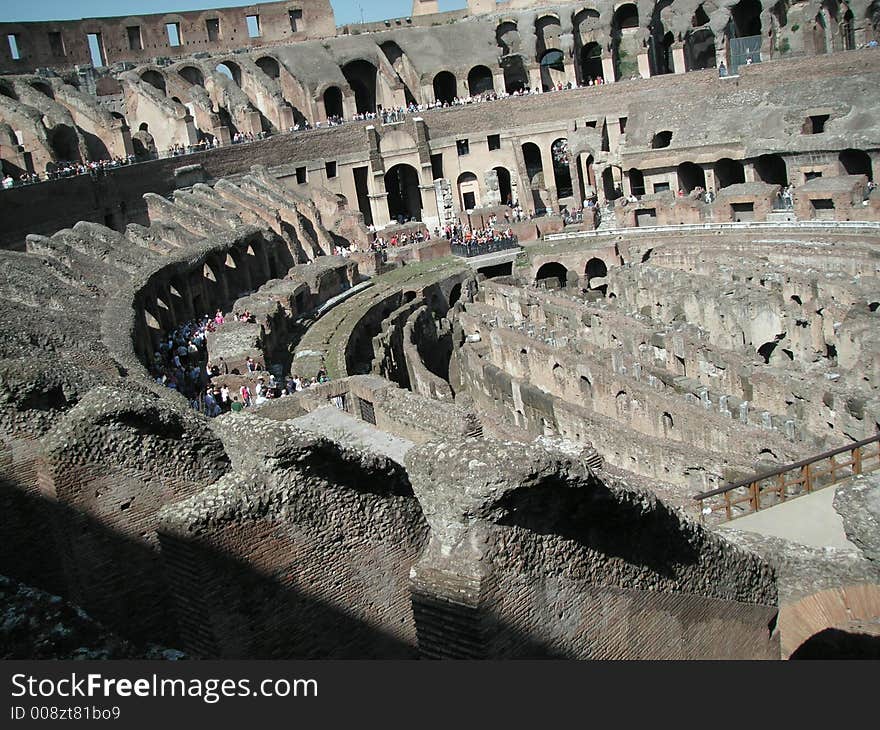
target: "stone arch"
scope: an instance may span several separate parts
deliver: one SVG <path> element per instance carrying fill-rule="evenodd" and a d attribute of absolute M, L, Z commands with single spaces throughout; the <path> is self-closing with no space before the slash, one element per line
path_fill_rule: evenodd
<path fill-rule="evenodd" d="M 325 112 L 327 118 L 342 118 L 344 114 L 343 101 L 343 95 L 341 90 L 336 86 L 330 86 L 323 92 L 323 100 Z"/>
<path fill-rule="evenodd" d="M 559 37 L 562 32 L 561 22 L 557 14 L 553 13 L 544 13 L 536 18 L 534 28 L 535 26 L 536 41 L 535 56 L 539 60 L 547 50 L 556 47 L 559 42 Z"/>
<path fill-rule="evenodd" d="M 581 82 L 586 84 L 590 80 L 594 80 L 603 76 L 602 55 L 602 49 L 598 42 L 591 42 L 581 48 L 580 57 Z"/>
<path fill-rule="evenodd" d="M 40 81 L 32 81 L 30 84 L 31 87 L 37 91 L 43 94 L 49 98 L 54 100 L 55 96 L 54 91 L 51 85 L 46 82 Z"/>
<path fill-rule="evenodd" d="M 399 164 L 392 167 L 385 175 L 385 185 L 388 196 L 389 213 L 392 219 L 400 221 L 402 219 L 421 220 L 422 214 L 422 200 L 419 188 L 419 178 L 417 170 L 409 164 Z"/>
<path fill-rule="evenodd" d="M 714 164 L 714 169 L 716 184 L 719 189 L 727 187 L 736 184 L 740 184 L 745 182 L 745 172 L 742 162 L 723 157 Z"/>
<path fill-rule="evenodd" d="M 496 28 L 495 36 L 496 38 L 496 43 L 501 50 L 503 55 L 509 55 L 519 50 L 520 37 L 517 22 L 510 20 L 500 23 Z"/>
<path fill-rule="evenodd" d="M 377 109 L 378 69 L 374 64 L 363 59 L 356 59 L 345 64 L 342 68 L 342 72 L 355 95 L 357 114 L 374 113 Z"/>
<path fill-rule="evenodd" d="M 481 203 L 478 179 L 474 173 L 467 171 L 460 174 L 456 182 L 461 210 L 471 210 L 480 206 Z"/>
<path fill-rule="evenodd" d="M 537 144 L 531 142 L 527 142 L 522 145 L 522 151 L 525 164 L 527 177 L 531 186 L 543 186 L 544 182 L 543 177 L 543 163 L 541 151 Z"/>
<path fill-rule="evenodd" d="M 167 96 L 167 89 L 166 80 L 163 74 L 154 69 L 149 69 L 141 74 L 141 80 L 158 90 L 163 96 Z"/>
<path fill-rule="evenodd" d="M 686 193 L 692 192 L 695 188 L 700 187 L 705 189 L 706 184 L 704 171 L 701 166 L 689 161 L 680 164 L 677 168 L 677 172 L 679 188 Z"/>
<path fill-rule="evenodd" d="M 571 160 L 567 138 L 561 138 L 554 141 L 551 146 L 551 158 L 553 163 L 554 181 L 556 187 L 558 199 L 569 197 L 573 195 L 573 184 L 570 164 Z"/>
<path fill-rule="evenodd" d="M 651 141 L 651 149 L 659 149 L 669 147 L 673 136 L 673 132 L 668 130 L 664 130 L 654 134 Z"/>
<path fill-rule="evenodd" d="M 685 59 L 687 70 L 702 70 L 716 67 L 716 56 L 715 35 L 710 25 L 710 21 L 702 3 L 696 9 L 691 21 L 691 27 L 686 32 L 684 42 Z"/>
<path fill-rule="evenodd" d="M 605 278 L 608 273 L 607 263 L 602 259 L 597 257 L 593 257 L 587 261 L 584 271 L 587 282 L 587 289 L 593 289 L 600 290 L 604 295 L 607 290 L 607 284 L 602 284 L 597 287 L 592 284 L 593 279 Z"/>
<path fill-rule="evenodd" d="M 518 55 L 514 55 L 501 59 L 501 65 L 504 77 L 505 91 L 509 94 L 523 91 L 530 86 L 529 76 L 523 58 Z"/>
<path fill-rule="evenodd" d="M 780 633 L 781 655 L 786 658 L 798 658 L 794 654 L 809 655 L 804 649 L 808 647 L 815 650 L 815 637 L 820 637 L 829 629 L 847 630 L 849 622 L 875 622 L 880 614 L 880 587 L 875 583 L 858 583 L 827 589 L 804 597 L 794 603 L 789 603 L 781 608 L 778 622 Z"/>
<path fill-rule="evenodd" d="M 280 79 L 280 65 L 277 59 L 272 56 L 267 55 L 259 58 L 254 62 L 263 72 L 267 76 L 273 79 Z"/>
<path fill-rule="evenodd" d="M 565 288 L 567 283 L 568 269 L 562 264 L 558 262 L 547 262 L 538 269 L 535 279 L 535 285 L 544 288 Z"/>
<path fill-rule="evenodd" d="M 632 32 L 639 28 L 639 16 L 638 9 L 635 3 L 625 3 L 617 8 L 612 17 L 611 37 L 612 41 L 612 56 L 616 80 L 625 80 L 634 74 L 638 69 L 636 60 L 632 52 L 632 44 L 624 43 L 625 31 Z"/>
<path fill-rule="evenodd" d="M 499 195 L 503 205 L 513 205 L 513 193 L 511 172 L 506 167 L 498 166 L 493 169 L 497 176 L 499 188 Z"/>
<path fill-rule="evenodd" d="M 491 70 L 487 67 L 483 65 L 479 65 L 472 68 L 469 73 L 467 82 L 470 96 L 476 96 L 494 91 L 494 83 Z"/>
<path fill-rule="evenodd" d="M 56 161 L 77 162 L 81 162 L 81 156 L 79 146 L 79 140 L 75 130 L 70 126 L 61 124 L 54 127 L 48 134 L 49 144 Z"/>
<path fill-rule="evenodd" d="M 632 168 L 626 172 L 629 180 L 630 189 L 633 195 L 638 196 L 643 196 L 646 192 L 644 173 L 640 170 L 636 168 Z"/>
<path fill-rule="evenodd" d="M 203 72 L 198 68 L 194 66 L 186 66 L 178 70 L 178 75 L 192 85 L 204 87 L 205 81 Z"/>
<path fill-rule="evenodd" d="M 788 176 L 786 164 L 784 160 L 780 155 L 774 154 L 765 154 L 757 158 L 754 165 L 756 173 L 762 182 L 784 186 L 788 184 Z"/>
<path fill-rule="evenodd" d="M 729 37 L 740 38 L 761 35 L 762 31 L 761 13 L 763 9 L 760 0 L 740 0 L 730 11 Z"/>
<path fill-rule="evenodd" d="M 231 61 L 223 61 L 216 66 L 215 70 L 219 73 L 225 76 L 232 81 L 238 86 L 241 87 L 242 75 L 241 68 L 235 63 Z"/>
<path fill-rule="evenodd" d="M 540 63 L 542 87 L 545 92 L 553 89 L 560 83 L 565 82 L 565 75 L 564 54 L 559 49 L 553 48 L 547 50 L 541 55 L 539 65 Z"/>
<path fill-rule="evenodd" d="M 0 79 L 0 95 L 4 96 L 15 101 L 18 101 L 18 96 L 10 83 L 3 79 Z"/>
<path fill-rule="evenodd" d="M 872 164 L 870 156 L 865 151 L 849 148 L 839 152 L 838 159 L 841 167 L 845 174 L 852 175 L 866 175 L 869 181 L 873 180 Z"/>
<path fill-rule="evenodd" d="M 435 100 L 442 103 L 452 103 L 457 96 L 457 81 L 455 76 L 449 71 L 440 71 L 434 78 L 432 82 Z"/>

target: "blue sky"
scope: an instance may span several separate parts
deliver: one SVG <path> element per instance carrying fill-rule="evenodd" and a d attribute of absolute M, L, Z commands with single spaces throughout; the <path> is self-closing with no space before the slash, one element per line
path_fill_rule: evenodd
<path fill-rule="evenodd" d="M 0 21 L 56 20 L 130 15 L 253 5 L 254 0 L 51 0 L 0 0 Z M 335 12 L 337 25 L 360 21 L 362 9 L 365 21 L 407 16 L 411 12 L 412 0 L 330 0 Z M 440 0 L 441 11 L 465 7 L 467 0 Z"/>

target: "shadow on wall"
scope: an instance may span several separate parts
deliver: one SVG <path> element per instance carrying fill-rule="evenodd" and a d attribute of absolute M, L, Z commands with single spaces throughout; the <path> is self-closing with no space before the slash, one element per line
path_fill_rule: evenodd
<path fill-rule="evenodd" d="M 0 558 L 0 573 L 67 598 L 124 638 L 140 643 L 159 642 L 173 648 L 181 648 L 181 627 L 173 617 L 171 593 L 184 588 L 169 580 L 166 588 L 167 569 L 160 552 L 107 527 L 91 517 L 70 507 L 22 492 L 5 481 L 0 481 L 0 504 L 5 512 L 0 532 L 3 548 Z M 211 631 L 240 625 L 243 619 L 253 629 L 272 614 L 280 624 L 290 619 L 289 630 L 275 634 L 272 652 L 240 644 L 241 658 L 291 658 L 322 657 L 345 658 L 415 658 L 416 649 L 328 604 L 281 584 L 276 576 L 268 575 L 228 555 L 193 544 L 187 554 L 198 555 L 200 573 L 224 576 L 224 582 L 234 586 L 238 599 L 211 606 L 210 626 L 200 627 L 200 633 L 206 636 L 202 649 L 209 648 Z M 134 605 L 119 605 L 112 585 L 106 585 L 105 595 L 81 595 L 78 577 L 107 571 L 115 574 L 133 565 L 139 566 L 146 583 L 164 586 Z M 88 555 L 88 544 L 100 545 L 97 556 L 113 555 L 115 566 L 86 560 L 74 566 L 62 566 L 61 552 L 72 542 L 76 542 L 79 556 Z M 241 641 L 239 636 L 222 637 L 228 645 Z M 204 658 L 225 656 L 219 650 L 214 654 L 200 654 Z"/>
<path fill-rule="evenodd" d="M 204 578 L 204 584 L 180 585 L 173 580 L 179 566 L 167 565 L 162 554 L 65 505 L 29 495 L 0 480 L 0 502 L 5 512 L 0 534 L 4 547 L 0 560 L 0 573 L 66 598 L 125 639 L 141 644 L 158 643 L 185 651 L 193 658 L 291 659 L 298 658 L 351 659 L 419 659 L 418 647 L 374 627 L 339 608 L 280 583 L 285 574 L 272 575 L 196 541 L 185 543 L 163 535 L 162 542 L 172 555 L 185 556 L 189 563 L 183 572 Z M 77 576 L 105 570 L 115 573 L 128 565 L 139 565 L 148 582 L 168 584 L 166 590 L 153 594 L 153 600 L 126 606 L 116 603 L 112 585 L 106 586 L 106 595 L 80 595 Z M 496 629 L 520 649 L 517 656 L 536 658 L 567 658 L 566 654 L 534 637 L 527 636 L 495 620 Z M 100 555 L 114 554 L 117 566 L 85 561 L 64 570 L 58 552 L 72 541 L 80 542 L 78 554 L 85 554 L 81 543 L 101 543 Z M 222 602 L 212 602 L 205 613 L 174 619 L 172 592 L 197 601 L 203 591 L 226 596 Z M 27 647 L 19 645 L 11 659 L 28 659 Z M 191 640 L 183 644 L 181 634 L 186 634 Z M 333 586 L 322 587 L 332 594 Z"/>
<path fill-rule="evenodd" d="M 544 485 L 539 489 L 528 487 L 510 491 L 494 506 L 507 513 L 497 524 L 518 527 L 540 535 L 557 535 L 609 556 L 617 557 L 632 565 L 649 569 L 667 578 L 675 579 L 677 567 L 696 564 L 699 560 L 698 551 L 681 531 L 681 520 L 666 504 L 658 501 L 650 511 L 637 501 L 624 501 L 596 479 L 591 491 L 575 489 L 561 481 Z"/>

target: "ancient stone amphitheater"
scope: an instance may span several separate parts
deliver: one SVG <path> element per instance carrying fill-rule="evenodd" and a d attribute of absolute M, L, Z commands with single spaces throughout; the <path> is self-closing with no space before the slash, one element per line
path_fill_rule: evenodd
<path fill-rule="evenodd" d="M 156 645 L 209 658 L 759 658 L 877 656 L 880 637 L 880 353 L 880 192 L 880 4 L 875 0 L 679 0 L 573 3 L 473 0 L 462 10 L 440 14 L 433 0 L 416 0 L 411 17 L 337 28 L 328 0 L 297 0 L 213 11 L 47 23 L 6 23 L 0 58 L 0 221 L 0 460 L 2 647 L 3 656 L 156 656 Z M 202 380 L 195 399 L 163 384 L 162 352 L 186 323 L 221 310 L 226 320 L 181 356 Z M 329 381 L 211 418 L 206 386 L 239 388 L 323 373 Z M 446 231 L 489 228 L 511 234 L 491 243 L 450 242 Z M 426 232 L 403 246 L 375 246 L 382 239 Z"/>

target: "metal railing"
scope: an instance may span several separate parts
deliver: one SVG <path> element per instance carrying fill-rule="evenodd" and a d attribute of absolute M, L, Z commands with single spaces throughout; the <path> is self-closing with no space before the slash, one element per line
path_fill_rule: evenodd
<path fill-rule="evenodd" d="M 544 236 L 544 241 L 557 241 L 585 237 L 596 237 L 625 234 L 653 234 L 669 232 L 677 232 L 723 230 L 798 229 L 817 229 L 821 230 L 848 229 L 864 229 L 880 231 L 880 222 L 866 221 L 851 221 L 812 220 L 808 221 L 776 221 L 690 224 L 619 228 L 551 234 Z"/>
<path fill-rule="evenodd" d="M 515 236 L 511 238 L 498 239 L 484 243 L 472 242 L 465 243 L 465 242 L 451 244 L 451 251 L 453 255 L 469 258 L 519 248 L 518 240 Z"/>
<path fill-rule="evenodd" d="M 840 482 L 854 475 L 867 473 L 880 469 L 880 432 L 872 437 L 760 475 L 693 496 L 700 506 L 701 522 L 705 523 L 710 516 L 715 516 L 714 522 L 726 522 L 782 503 Z"/>

